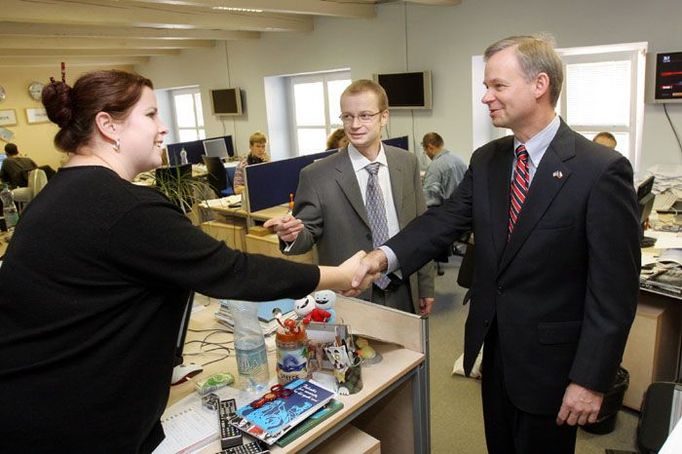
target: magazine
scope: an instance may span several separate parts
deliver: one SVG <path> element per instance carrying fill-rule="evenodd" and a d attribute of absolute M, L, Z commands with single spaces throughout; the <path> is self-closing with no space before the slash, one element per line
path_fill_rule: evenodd
<path fill-rule="evenodd" d="M 293 391 L 290 396 L 277 398 L 264 404 L 258 408 L 253 408 L 250 404 L 239 408 L 230 423 L 248 434 L 261 440 L 270 445 L 329 402 L 335 396 L 334 392 L 311 380 L 298 379 L 284 386 Z"/>

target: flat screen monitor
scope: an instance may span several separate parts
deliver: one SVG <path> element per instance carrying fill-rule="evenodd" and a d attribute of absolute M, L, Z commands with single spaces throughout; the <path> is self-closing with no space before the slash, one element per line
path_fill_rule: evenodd
<path fill-rule="evenodd" d="M 652 192 L 654 181 L 654 176 L 650 176 L 637 186 L 637 196 L 640 220 L 641 228 L 640 245 L 643 247 L 652 247 L 656 240 L 653 238 L 645 237 L 643 233 L 648 219 L 654 204 L 655 196 Z"/>
<path fill-rule="evenodd" d="M 229 155 L 227 147 L 226 142 L 223 138 L 218 138 L 216 139 L 207 139 L 203 141 L 203 144 L 206 156 L 211 157 L 217 157 L 223 159 L 228 159 Z"/>
<path fill-rule="evenodd" d="M 382 140 L 383 144 L 400 148 L 404 150 L 409 151 L 409 136 L 401 136 L 398 137 Z"/>
<path fill-rule="evenodd" d="M 655 93 L 655 101 L 660 103 L 673 102 L 682 102 L 682 51 L 680 52 L 658 53 L 656 58 Z"/>
<path fill-rule="evenodd" d="M 431 86 L 431 75 L 430 71 L 422 71 L 420 72 L 392 73 L 382 74 L 373 74 L 374 80 L 380 84 L 386 92 L 388 97 L 389 108 L 394 109 L 431 109 L 432 105 Z"/>
<path fill-rule="evenodd" d="M 214 115 L 224 116 L 239 115 L 243 114 L 242 109 L 241 90 L 238 88 L 229 88 L 225 89 L 211 90 L 212 107 Z"/>

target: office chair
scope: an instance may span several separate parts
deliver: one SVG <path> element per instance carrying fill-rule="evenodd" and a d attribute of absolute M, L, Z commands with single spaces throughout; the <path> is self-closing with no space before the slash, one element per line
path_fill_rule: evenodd
<path fill-rule="evenodd" d="M 202 158 L 206 166 L 208 174 L 208 184 L 222 197 L 233 195 L 234 193 L 232 185 L 228 178 L 228 173 L 219 157 L 210 157 L 203 154 Z"/>
<path fill-rule="evenodd" d="M 47 183 L 47 177 L 45 171 L 39 168 L 28 171 L 27 180 L 28 186 L 14 189 L 12 192 L 19 214 L 23 211 L 28 203 L 35 198 L 35 197 L 44 187 Z"/>

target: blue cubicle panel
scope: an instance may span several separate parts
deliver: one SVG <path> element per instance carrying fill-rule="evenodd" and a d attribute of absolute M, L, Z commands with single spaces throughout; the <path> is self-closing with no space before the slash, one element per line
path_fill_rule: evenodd
<path fill-rule="evenodd" d="M 383 140 L 382 141 L 384 144 L 400 148 L 409 151 L 409 136 L 399 136 L 401 137 L 397 137 Z"/>
<path fill-rule="evenodd" d="M 265 163 L 247 166 L 245 170 L 248 189 L 249 211 L 253 212 L 289 202 L 289 193 L 295 193 L 297 189 L 300 170 L 316 160 L 321 159 L 336 152 L 338 150 L 330 150 L 325 152 Z"/>
<path fill-rule="evenodd" d="M 205 155 L 204 143 L 203 145 L 204 140 L 210 140 L 219 138 L 223 138 L 225 141 L 229 156 L 234 156 L 234 147 L 232 137 L 228 135 L 228 136 L 215 137 L 211 138 L 185 142 L 180 142 L 167 145 L 169 165 L 174 166 L 180 165 L 181 162 L 180 153 L 183 147 L 187 153 L 188 163 L 193 164 L 203 164 L 202 155 Z"/>

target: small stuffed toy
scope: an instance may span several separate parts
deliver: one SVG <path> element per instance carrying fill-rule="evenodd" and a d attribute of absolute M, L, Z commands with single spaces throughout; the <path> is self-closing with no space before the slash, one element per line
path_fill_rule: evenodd
<path fill-rule="evenodd" d="M 333 291 L 329 290 L 322 290 L 314 293 L 314 298 L 317 308 L 325 311 L 331 314 L 326 322 L 329 323 L 336 323 L 336 313 L 333 307 L 335 304 L 336 299 L 336 295 Z"/>
<path fill-rule="evenodd" d="M 311 321 L 320 322 L 327 322 L 331 316 L 331 313 L 325 310 L 316 307 L 316 303 L 314 298 L 311 294 L 306 297 L 295 301 L 295 306 L 294 310 L 297 315 L 302 318 L 303 324 L 308 325 Z"/>

